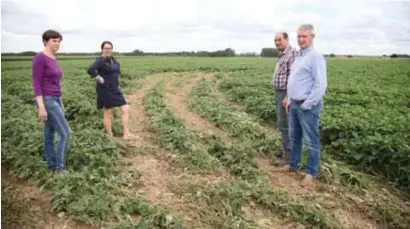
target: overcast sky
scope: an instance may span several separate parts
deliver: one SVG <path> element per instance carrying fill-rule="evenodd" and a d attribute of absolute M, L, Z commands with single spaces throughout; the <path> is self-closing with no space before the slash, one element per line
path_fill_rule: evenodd
<path fill-rule="evenodd" d="M 2 25 L 1 52 L 37 51 L 42 50 L 41 33 L 50 28 L 60 31 L 64 37 L 60 52 L 98 52 L 102 40 L 112 40 L 115 51 L 125 52 L 140 49 L 144 51 L 182 51 L 215 50 L 230 47 L 239 52 L 259 52 L 264 47 L 274 47 L 273 39 L 276 31 L 285 31 L 289 33 L 291 45 L 297 47 L 296 38 L 296 31 L 299 24 L 312 23 L 316 28 L 315 48 L 324 53 L 376 55 L 380 54 L 403 53 L 410 54 L 410 1 L 372 0 L 344 0 L 338 1 L 310 0 L 133 0 L 1 0 L 1 21 Z"/>

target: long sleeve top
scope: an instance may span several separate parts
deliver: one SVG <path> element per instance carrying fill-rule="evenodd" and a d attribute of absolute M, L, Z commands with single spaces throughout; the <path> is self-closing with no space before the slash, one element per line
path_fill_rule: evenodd
<path fill-rule="evenodd" d="M 114 58 L 110 57 L 98 57 L 89 67 L 87 71 L 87 72 L 90 76 L 91 77 L 95 77 L 99 75 L 104 78 L 104 82 L 105 81 L 102 85 L 98 83 L 96 84 L 102 87 L 118 87 L 119 85 L 119 74 L 121 73 L 120 69 L 120 65 Z"/>
<path fill-rule="evenodd" d="M 326 62 L 325 57 L 321 54 L 315 51 L 312 47 L 308 47 L 299 51 L 295 57 L 295 61 L 292 66 L 287 87 L 288 93 L 288 101 L 292 100 L 304 100 L 303 105 L 306 109 L 311 109 L 312 105 L 317 105 L 321 102 L 326 90 L 327 86 L 327 81 Z"/>
<path fill-rule="evenodd" d="M 46 55 L 42 52 L 38 52 L 33 58 L 32 63 L 32 83 L 33 91 L 36 96 L 45 95 L 43 96 L 51 95 L 58 96 L 62 94 L 61 84 L 61 80 L 63 75 L 63 73 L 56 59 L 54 59 Z"/>

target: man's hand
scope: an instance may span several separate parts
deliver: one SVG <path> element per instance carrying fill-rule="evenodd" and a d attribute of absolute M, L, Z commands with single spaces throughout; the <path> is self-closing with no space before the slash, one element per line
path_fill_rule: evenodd
<path fill-rule="evenodd" d="M 300 105 L 302 110 L 308 110 L 312 108 L 310 107 L 308 107 L 308 104 L 307 106 L 305 102 Z"/>
<path fill-rule="evenodd" d="M 39 108 L 39 117 L 40 121 L 45 122 L 47 119 L 47 112 L 45 108 Z"/>
<path fill-rule="evenodd" d="M 283 105 L 286 109 L 287 99 L 288 99 L 287 94 L 284 99 L 282 101 L 282 107 Z"/>
<path fill-rule="evenodd" d="M 290 105 L 287 100 L 285 102 L 284 100 L 284 105 L 283 105 L 285 108 L 286 113 L 289 113 L 290 107 Z"/>
<path fill-rule="evenodd" d="M 282 99 L 282 104 L 288 114 L 290 108 L 290 104 L 288 103 L 288 99 L 287 94 L 283 100 Z"/>

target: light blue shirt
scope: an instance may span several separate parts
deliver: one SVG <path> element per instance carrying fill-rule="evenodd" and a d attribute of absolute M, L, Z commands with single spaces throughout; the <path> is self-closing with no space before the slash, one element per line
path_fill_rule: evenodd
<path fill-rule="evenodd" d="M 327 85 L 326 61 L 324 55 L 314 50 L 312 46 L 307 47 L 307 48 L 299 50 L 295 56 L 295 60 L 291 68 L 287 86 L 288 102 L 291 100 L 305 100 L 303 104 L 304 109 L 311 109 L 312 105 L 317 105 L 323 102 L 322 99 L 326 91 Z"/>

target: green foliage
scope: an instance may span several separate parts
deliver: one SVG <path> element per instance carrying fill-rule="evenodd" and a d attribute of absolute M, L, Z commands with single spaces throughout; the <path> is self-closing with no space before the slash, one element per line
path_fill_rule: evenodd
<path fill-rule="evenodd" d="M 129 196 L 121 201 L 120 210 L 125 213 L 131 215 L 139 215 L 143 217 L 137 222 L 139 223 L 134 223 L 131 221 L 126 220 L 115 226 L 113 229 L 118 228 L 134 228 L 143 229 L 147 228 L 170 229 L 178 229 L 182 228 L 181 219 L 170 214 L 168 210 L 161 206 L 157 206 L 153 207 L 141 196 Z"/>
<path fill-rule="evenodd" d="M 328 89 L 325 98 L 325 107 L 322 113 L 320 128 L 320 136 L 323 144 L 330 147 L 335 156 L 359 167 L 366 171 L 374 171 L 383 174 L 387 177 L 405 187 L 410 185 L 410 124 L 410 109 L 406 98 L 410 96 L 409 79 L 405 73 L 410 71 L 408 60 L 399 61 L 373 60 L 345 60 L 337 62 L 328 61 Z M 245 106 L 245 110 L 267 121 L 276 120 L 273 101 L 274 91 L 270 86 L 271 71 L 261 70 L 232 73 L 229 78 L 224 79 L 220 85 L 220 89 L 231 99 L 241 103 Z"/>
<path fill-rule="evenodd" d="M 175 118 L 171 111 L 166 106 L 164 102 L 162 93 L 157 90 L 159 89 L 153 89 L 148 92 L 147 97 L 144 97 L 144 104 L 147 110 L 150 115 L 153 126 L 157 131 L 160 145 L 166 149 L 179 152 L 182 156 L 186 166 L 193 170 L 211 171 L 220 168 L 220 162 L 211 156 L 203 149 L 195 146 L 193 142 L 193 135 L 187 127 L 179 119 Z"/>
<path fill-rule="evenodd" d="M 303 197 L 296 197 L 271 187 L 260 171 L 254 160 L 258 152 L 269 154 L 280 149 L 280 137 L 275 131 L 269 132 L 258 123 L 260 119 L 275 123 L 274 94 L 270 83 L 275 62 L 270 58 L 161 58 L 145 57 L 128 59 L 119 57 L 122 68 L 121 88 L 126 94 L 139 87 L 138 79 L 153 73 L 202 71 L 207 72 L 218 72 L 215 78 L 223 81 L 220 88 L 229 98 L 244 105 L 245 111 L 255 117 L 240 112 L 212 95 L 213 84 L 204 80 L 195 86 L 190 96 L 190 108 L 231 135 L 231 142 L 227 146 L 216 136 L 193 131 L 176 118 L 164 103 L 160 89 L 150 91 L 144 102 L 162 147 L 177 153 L 182 165 L 191 171 L 210 172 L 226 168 L 236 180 L 214 182 L 197 188 L 192 191 L 201 207 L 199 211 L 203 220 L 209 220 L 215 228 L 257 228 L 252 221 L 245 219 L 242 208 L 245 204 L 256 203 L 281 217 L 288 218 L 313 228 L 342 228 L 341 223 L 323 208 L 319 201 Z M 15 175 L 36 181 L 41 188 L 54 190 L 53 205 L 56 212 L 62 211 L 75 218 L 93 224 L 99 224 L 104 221 L 119 222 L 114 228 L 181 228 L 181 219 L 171 214 L 166 208 L 148 203 L 142 196 L 124 195 L 121 188 L 131 183 L 136 185 L 141 174 L 137 171 L 123 171 L 119 169 L 118 157 L 127 151 L 105 135 L 101 112 L 96 110 L 94 82 L 84 72 L 92 60 L 61 60 L 65 75 L 63 79 L 63 99 L 66 115 L 73 133 L 67 160 L 69 170 L 50 177 L 43 156 L 42 127 L 37 118 L 37 110 L 31 87 L 30 61 L 9 61 L 2 63 L 2 139 L 1 149 L 2 165 Z M 409 153 L 410 131 L 408 124 L 410 120 L 409 92 L 409 63 L 405 60 L 339 60 L 332 58 L 328 61 L 329 87 L 325 100 L 325 109 L 322 116 L 320 134 L 325 151 L 347 162 L 374 174 L 381 173 L 405 187 L 410 183 Z M 381 191 L 383 186 L 374 184 L 361 174 L 325 160 L 319 174 L 320 181 L 333 185 L 339 184 L 360 195 L 372 195 L 372 200 L 360 205 L 360 209 L 371 211 L 366 214 L 378 219 L 378 223 L 385 228 L 407 228 L 410 224 L 408 207 L 399 192 L 393 194 Z M 119 117 L 114 116 L 113 128 L 116 135 L 122 135 Z M 225 78 L 224 72 L 230 72 L 229 78 Z M 130 218 L 138 214 L 139 221 Z"/>
<path fill-rule="evenodd" d="M 243 113 L 238 112 L 235 108 L 231 107 L 227 102 L 221 101 L 216 98 L 212 94 L 212 85 L 206 80 L 202 79 L 193 89 L 190 94 L 189 107 L 203 117 L 216 124 L 216 126 L 228 131 L 232 137 L 239 139 L 242 141 L 250 141 L 254 148 L 256 147 L 261 151 L 266 153 L 275 152 L 280 149 L 281 142 L 280 141 L 280 136 L 275 132 L 268 133 L 263 127 L 258 124 L 258 120 L 251 117 Z"/>
<path fill-rule="evenodd" d="M 279 50 L 278 50 L 274 48 L 262 48 L 260 55 L 260 56 L 265 57 L 278 57 L 279 53 Z"/>
<path fill-rule="evenodd" d="M 125 212 L 116 210 L 120 204 L 118 196 L 113 195 L 113 193 L 122 193 L 118 190 L 125 183 L 130 182 L 119 169 L 118 156 L 126 153 L 126 149 L 119 146 L 116 142 L 105 135 L 102 119 L 102 113 L 95 108 L 95 84 L 86 74 L 86 68 L 91 61 L 73 61 L 61 62 L 65 75 L 62 82 L 64 93 L 62 97 L 66 116 L 72 131 L 69 151 L 66 158 L 67 170 L 54 176 L 48 175 L 47 166 L 43 154 L 43 125 L 39 122 L 36 104 L 31 86 L 30 67 L 29 62 L 8 62 L 2 63 L 6 70 L 2 69 L 2 127 L 1 147 L 2 166 L 9 169 L 13 174 L 22 178 L 35 180 L 42 188 L 54 191 L 52 198 L 54 210 L 58 212 L 64 212 L 75 218 L 94 225 L 100 224 L 104 221 L 112 221 L 125 216 Z M 143 69 L 136 72 L 123 66 L 124 78 L 120 79 L 123 85 L 127 85 L 124 91 L 135 86 L 135 80 L 148 72 Z M 140 224 L 145 226 L 160 225 L 165 225 L 155 208 Z M 113 123 L 113 130 L 122 129 L 117 116 Z M 117 130 L 114 134 L 122 134 Z"/>
<path fill-rule="evenodd" d="M 273 189 L 268 181 L 263 179 L 259 171 L 258 167 L 254 162 L 255 154 L 257 153 L 255 145 L 251 147 L 247 146 L 250 141 L 244 141 L 246 138 L 255 139 L 261 135 L 251 136 L 252 128 L 259 125 L 253 121 L 246 122 L 242 122 L 244 126 L 235 125 L 236 129 L 247 136 L 237 135 L 233 136 L 238 139 L 227 146 L 218 138 L 196 136 L 193 131 L 186 128 L 181 127 L 185 125 L 172 115 L 170 110 L 163 101 L 162 93 L 157 89 L 151 89 L 144 99 L 144 103 L 151 117 L 153 125 L 160 135 L 164 135 L 164 130 L 171 130 L 176 126 L 186 136 L 191 136 L 191 138 L 182 138 L 181 143 L 183 142 L 198 146 L 204 146 L 198 149 L 217 159 L 222 165 L 226 167 L 231 174 L 241 179 L 244 183 L 238 186 L 236 182 L 216 189 L 214 193 L 211 191 L 215 188 L 211 185 L 201 189 L 201 193 L 205 193 L 204 199 L 198 199 L 204 219 L 212 222 L 215 227 L 234 228 L 253 228 L 253 225 L 244 219 L 242 214 L 241 207 L 243 201 L 253 201 L 258 203 L 275 213 L 281 214 L 285 217 L 289 217 L 301 223 L 314 225 L 325 228 L 342 228 L 339 221 L 321 208 L 313 207 L 308 207 L 314 204 L 299 198 L 294 202 L 286 193 Z M 201 98 L 200 89 L 207 89 L 206 85 L 204 81 L 194 88 L 192 94 L 192 104 L 200 104 L 204 106 L 198 106 L 205 109 L 204 114 L 209 109 L 218 104 L 209 96 Z M 191 154 L 190 157 L 199 159 L 196 161 L 202 161 L 201 156 L 188 148 L 182 148 L 188 150 L 183 153 Z M 161 144 L 167 146 L 171 138 L 161 138 Z M 216 108 L 223 115 L 230 114 L 225 110 L 217 105 Z M 215 111 L 207 113 L 210 115 L 215 115 Z M 236 120 L 232 120 L 232 123 L 238 124 Z M 205 101 L 211 102 L 205 106 Z M 213 184 L 219 186 L 220 182 Z M 232 129 L 232 126 L 228 125 L 226 126 Z M 258 130 L 263 130 L 260 126 Z M 224 118 L 229 119 L 229 116 Z M 203 145 L 200 142 L 206 143 Z"/>
<path fill-rule="evenodd" d="M 257 204 L 283 217 L 288 217 L 309 227 L 320 228 L 344 228 L 340 223 L 337 218 L 327 213 L 320 205 L 308 200 L 302 198 L 298 198 L 291 200 L 286 192 L 270 187 L 269 182 L 263 179 L 259 179 L 255 182 L 239 181 L 224 181 L 210 184 L 197 193 L 196 198 L 200 205 L 212 209 L 224 209 L 225 215 L 237 216 L 242 211 L 242 207 L 245 202 Z M 198 190 L 198 188 L 192 188 Z"/>

